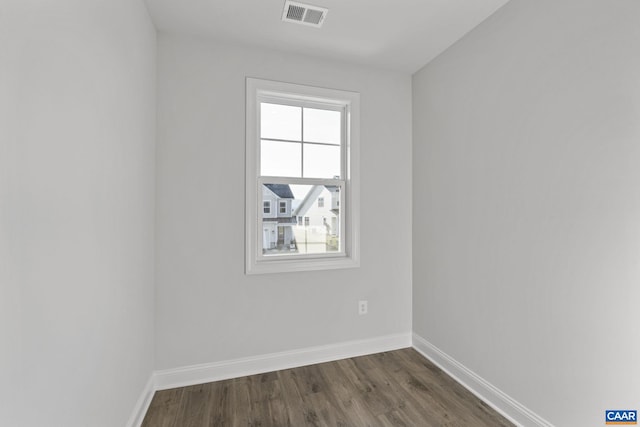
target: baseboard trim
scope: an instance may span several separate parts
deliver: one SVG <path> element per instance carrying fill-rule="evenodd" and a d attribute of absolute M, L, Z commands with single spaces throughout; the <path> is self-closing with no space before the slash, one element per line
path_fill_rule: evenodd
<path fill-rule="evenodd" d="M 553 425 L 496 387 L 419 335 L 413 332 L 413 347 L 439 367 L 451 377 L 475 395 L 515 424 L 524 427 L 554 427 Z"/>
<path fill-rule="evenodd" d="M 155 390 L 161 390 L 222 380 L 315 364 L 410 347 L 412 342 L 410 333 L 404 333 L 361 340 L 346 342 L 250 357 L 158 371 L 154 373 Z"/>
<path fill-rule="evenodd" d="M 126 426 L 129 427 L 140 427 L 142 423 L 147 412 L 156 389 L 155 385 L 155 381 L 154 374 L 152 373 L 143 390 L 135 406 L 131 416 Z"/>

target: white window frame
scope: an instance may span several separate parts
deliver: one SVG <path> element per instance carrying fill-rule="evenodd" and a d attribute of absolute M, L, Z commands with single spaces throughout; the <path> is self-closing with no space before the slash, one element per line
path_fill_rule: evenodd
<path fill-rule="evenodd" d="M 267 200 L 263 201 L 263 214 L 271 214 L 271 202 L 270 200 Z M 265 210 L 267 207 L 268 204 L 268 210 L 270 211 L 266 212 Z"/>
<path fill-rule="evenodd" d="M 360 94 L 353 92 L 251 78 L 246 79 L 246 158 L 245 221 L 245 266 L 246 274 L 255 274 L 359 267 L 360 173 L 359 169 L 360 147 Z M 285 99 L 295 104 L 309 106 L 315 104 L 343 111 L 343 175 L 339 181 L 342 188 L 340 192 L 341 219 L 345 232 L 341 234 L 340 252 L 336 253 L 285 255 L 281 256 L 263 256 L 262 251 L 262 183 L 268 183 L 320 185 L 326 183 L 326 179 L 267 177 L 260 177 L 260 101 L 281 100 Z"/>

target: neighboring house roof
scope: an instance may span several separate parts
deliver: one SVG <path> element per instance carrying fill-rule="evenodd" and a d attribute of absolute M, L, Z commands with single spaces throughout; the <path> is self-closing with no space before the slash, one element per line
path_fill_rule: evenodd
<path fill-rule="evenodd" d="M 294 199 L 294 196 L 291 190 L 289 185 L 285 184 L 263 184 L 270 190 L 280 198 L 285 199 Z"/>
<path fill-rule="evenodd" d="M 317 198 L 322 192 L 324 187 L 320 185 L 314 185 L 311 189 L 307 194 L 300 204 L 294 211 L 292 216 L 304 216 L 311 206 L 316 202 Z"/>
<path fill-rule="evenodd" d="M 307 194 L 298 207 L 294 211 L 292 215 L 295 216 L 304 216 L 313 204 L 316 203 L 318 197 L 322 192 L 324 188 L 331 192 L 334 193 L 339 191 L 339 186 L 331 185 L 315 185 Z M 332 212 L 337 210 L 331 210 Z"/>

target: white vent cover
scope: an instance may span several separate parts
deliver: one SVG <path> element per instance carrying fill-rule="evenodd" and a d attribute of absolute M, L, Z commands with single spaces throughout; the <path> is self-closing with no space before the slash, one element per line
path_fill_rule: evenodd
<path fill-rule="evenodd" d="M 286 22 L 290 22 L 317 27 L 321 27 L 328 12 L 328 9 L 316 6 L 309 5 L 293 1 L 286 0 L 282 17 L 282 20 Z"/>

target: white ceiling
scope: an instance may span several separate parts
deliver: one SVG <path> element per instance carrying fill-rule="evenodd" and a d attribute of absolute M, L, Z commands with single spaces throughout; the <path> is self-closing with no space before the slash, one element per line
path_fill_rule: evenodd
<path fill-rule="evenodd" d="M 160 31 L 188 34 L 209 37 L 229 42 L 275 49 L 330 59 L 354 62 L 370 66 L 397 70 L 412 73 L 418 70 L 510 0 L 311 0 L 302 2 L 330 9 L 321 29 L 280 21 L 285 0 L 146 0 L 152 19 Z"/>

